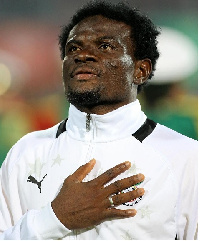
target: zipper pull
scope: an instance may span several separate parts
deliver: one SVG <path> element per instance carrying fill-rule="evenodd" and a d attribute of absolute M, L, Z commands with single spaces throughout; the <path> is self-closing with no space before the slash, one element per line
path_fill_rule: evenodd
<path fill-rule="evenodd" d="M 91 118 L 90 114 L 87 114 L 86 117 L 86 131 L 89 132 L 90 130 L 90 124 Z"/>

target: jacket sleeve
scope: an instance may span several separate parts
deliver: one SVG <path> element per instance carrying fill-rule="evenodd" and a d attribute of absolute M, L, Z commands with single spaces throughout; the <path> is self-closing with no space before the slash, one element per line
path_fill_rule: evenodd
<path fill-rule="evenodd" d="M 197 151 L 193 149 L 194 151 L 190 156 L 187 161 L 183 171 L 182 173 L 180 186 L 179 203 L 179 208 L 177 209 L 178 225 L 178 239 L 191 240 L 198 239 L 197 235 L 198 229 L 197 231 L 198 225 L 198 179 L 197 166 L 198 166 L 197 162 L 198 158 L 196 154 L 198 152 Z"/>
<path fill-rule="evenodd" d="M 58 220 L 51 207 L 50 203 L 44 207 L 38 210 L 30 210 L 26 212 L 24 211 L 18 195 L 9 194 L 15 192 L 15 187 L 13 187 L 9 179 L 9 171 L 14 162 L 13 158 L 12 149 L 8 154 L 6 159 L 3 164 L 0 170 L 0 239 L 4 240 L 10 240 L 14 239 L 18 240 L 51 239 L 58 239 L 62 238 L 72 231 L 69 230 Z M 14 156 L 17 158 L 17 155 Z"/>

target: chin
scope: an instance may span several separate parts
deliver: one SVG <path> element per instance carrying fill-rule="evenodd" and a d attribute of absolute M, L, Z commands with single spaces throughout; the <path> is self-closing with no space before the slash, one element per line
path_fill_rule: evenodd
<path fill-rule="evenodd" d="M 65 95 L 68 101 L 72 104 L 76 106 L 83 106 L 87 107 L 88 106 L 92 106 L 96 105 L 100 102 L 101 96 L 100 92 L 97 90 L 98 91 L 90 90 L 72 91 L 70 90 L 65 93 Z"/>

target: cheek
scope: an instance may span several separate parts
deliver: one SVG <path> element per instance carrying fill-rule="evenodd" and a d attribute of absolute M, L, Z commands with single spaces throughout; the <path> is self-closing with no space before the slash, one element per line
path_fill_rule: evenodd
<path fill-rule="evenodd" d="M 106 67 L 106 68 L 110 75 L 115 76 L 119 81 L 119 78 L 125 81 L 125 79 L 129 79 L 127 80 L 132 81 L 134 72 L 134 63 L 130 55 L 124 54 L 124 55 L 118 58 L 114 59 L 113 58 L 105 61 L 104 63 Z"/>
<path fill-rule="evenodd" d="M 133 68 L 134 64 L 133 60 L 131 56 L 127 54 L 124 54 L 120 59 L 120 60 L 124 66 L 126 66 L 128 68 Z"/>
<path fill-rule="evenodd" d="M 126 54 L 124 55 L 120 58 L 120 60 L 122 63 L 122 64 L 124 71 L 125 77 L 126 75 L 126 81 L 127 79 L 128 83 L 132 83 L 133 82 L 134 70 L 134 63 L 132 57 L 129 55 Z"/>
<path fill-rule="evenodd" d="M 119 96 L 123 95 L 124 97 L 127 93 L 127 90 L 129 93 L 129 89 L 130 91 L 132 81 L 131 80 L 131 75 L 129 70 L 127 70 L 131 67 L 128 65 L 123 61 L 122 62 L 119 58 L 117 59 L 107 60 L 105 63 L 106 67 L 106 71 L 104 75 L 105 77 L 106 82 L 104 82 L 106 94 L 108 96 L 116 95 Z"/>
<path fill-rule="evenodd" d="M 63 84 L 65 92 L 67 92 L 69 83 L 68 79 L 69 81 L 69 68 L 67 62 L 66 63 L 65 58 L 62 65 L 62 74 Z"/>
<path fill-rule="evenodd" d="M 68 59 L 66 59 L 66 56 L 65 58 L 62 65 L 62 76 L 64 81 L 68 81 L 67 80 L 69 77 L 69 68 L 70 64 Z"/>

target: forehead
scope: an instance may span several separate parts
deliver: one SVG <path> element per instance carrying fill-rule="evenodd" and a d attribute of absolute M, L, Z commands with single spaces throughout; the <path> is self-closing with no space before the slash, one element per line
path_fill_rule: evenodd
<path fill-rule="evenodd" d="M 93 16 L 86 18 L 78 23 L 70 32 L 68 38 L 69 39 L 76 37 L 87 36 L 100 37 L 105 35 L 106 36 L 112 36 L 115 38 L 129 38 L 130 40 L 131 32 L 131 27 L 125 23 L 107 18 L 100 15 L 95 15 L 97 16 Z"/>

